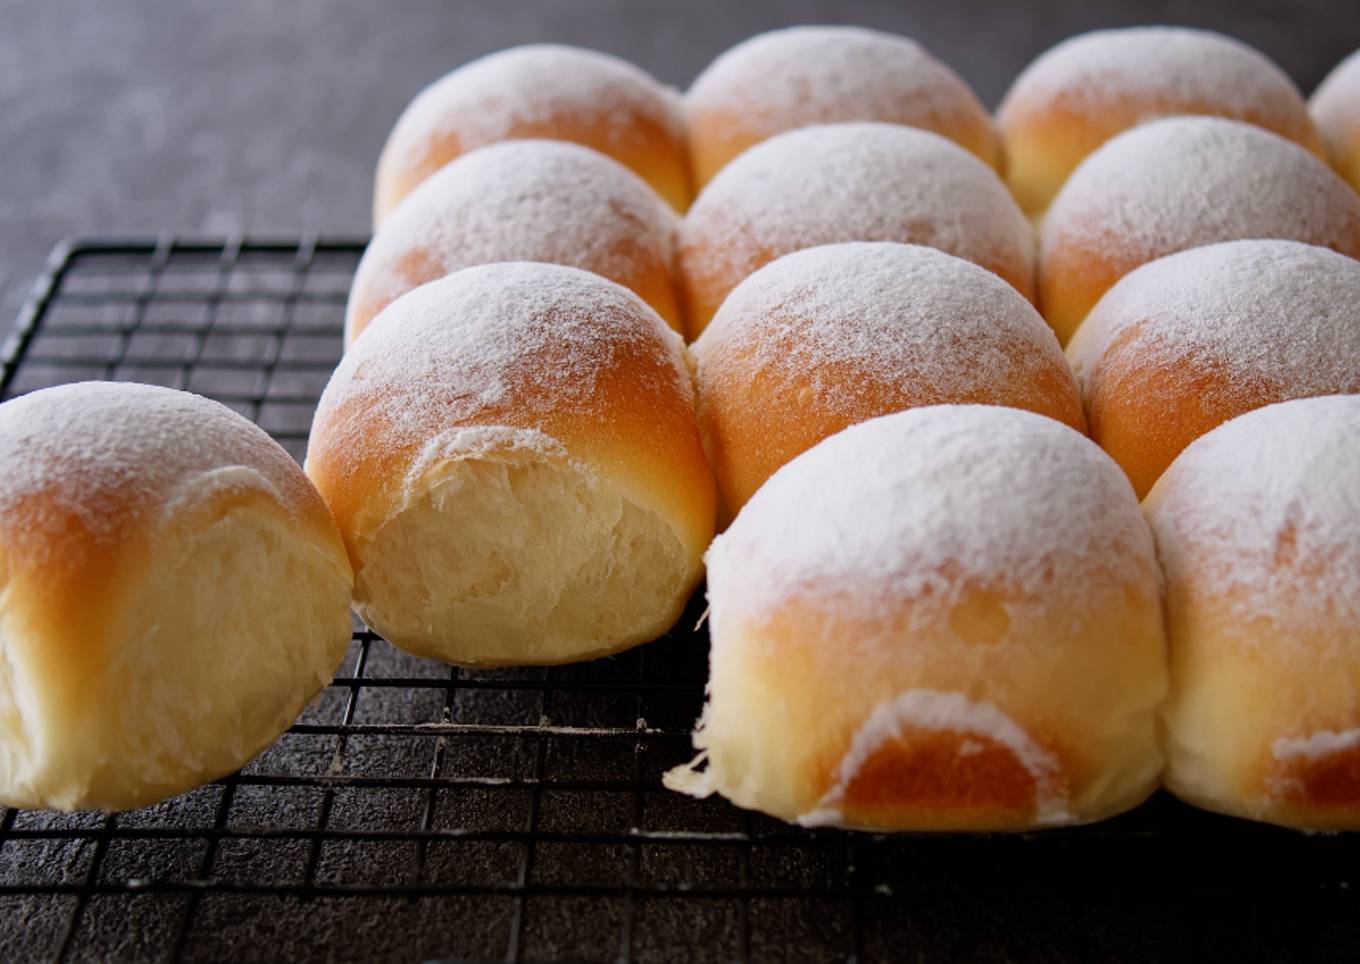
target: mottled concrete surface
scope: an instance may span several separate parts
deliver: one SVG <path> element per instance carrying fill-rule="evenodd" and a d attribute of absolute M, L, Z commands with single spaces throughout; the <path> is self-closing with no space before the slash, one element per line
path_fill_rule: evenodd
<path fill-rule="evenodd" d="M 787 23 L 849 21 L 914 35 L 961 72 L 991 105 L 1031 57 L 1061 37 L 1091 27 L 1140 22 L 1188 22 L 1228 30 L 1273 55 L 1308 92 L 1331 65 L 1360 44 L 1360 3 L 1326 0 L 1287 3 L 1252 0 L 1046 0 L 1038 3 L 940 2 L 895 3 L 870 0 L 699 0 L 672 2 L 629 0 L 450 2 L 403 0 L 371 3 L 307 0 L 0 0 L 0 323 L 8 326 L 53 241 L 70 234 L 240 231 L 293 234 L 305 229 L 361 235 L 367 227 L 371 167 L 391 122 L 415 90 L 444 71 L 476 55 L 508 45 L 546 39 L 589 45 L 631 58 L 668 82 L 684 86 L 713 55 L 752 32 Z"/>

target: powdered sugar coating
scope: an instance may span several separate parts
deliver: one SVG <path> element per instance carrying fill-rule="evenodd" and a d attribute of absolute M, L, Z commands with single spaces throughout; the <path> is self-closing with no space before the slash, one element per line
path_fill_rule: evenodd
<path fill-rule="evenodd" d="M 1341 62 L 1331 71 L 1313 94 L 1308 103 L 1309 112 L 1326 142 L 1332 164 L 1356 189 L 1360 191 L 1360 49 Z"/>
<path fill-rule="evenodd" d="M 1184 371 L 1209 368 L 1226 373 L 1224 386 L 1241 390 L 1245 407 L 1265 391 L 1289 397 L 1360 391 L 1360 262 L 1327 249 L 1292 241 L 1248 240 L 1198 247 L 1153 261 L 1124 276 L 1098 303 L 1069 346 L 1069 356 L 1081 380 L 1116 362 L 1142 370 Z"/>
<path fill-rule="evenodd" d="M 1273 757 L 1280 761 L 1322 759 L 1360 747 L 1360 727 L 1341 731 L 1325 730 L 1316 731 L 1304 737 L 1280 737 L 1274 741 L 1271 748 Z"/>
<path fill-rule="evenodd" d="M 879 385 L 903 384 L 955 400 L 1026 382 L 1064 365 L 1055 335 L 1029 303 L 996 275 L 967 261 L 925 246 L 878 242 L 853 242 L 809 248 L 787 255 L 758 270 L 735 288 L 694 347 L 702 381 L 706 366 L 717 373 L 739 366 L 741 379 L 760 378 L 764 384 L 811 381 L 818 404 L 843 412 L 857 409 L 867 388 L 864 379 Z M 863 376 L 847 380 L 844 365 Z M 740 365 L 734 366 L 733 349 L 741 349 Z"/>
<path fill-rule="evenodd" d="M 1337 64 L 1326 76 L 1314 92 L 1309 102 L 1311 108 L 1322 108 L 1326 105 L 1348 106 L 1351 114 L 1360 114 L 1360 50 L 1356 50 Z"/>
<path fill-rule="evenodd" d="M 1360 50 L 1356 50 L 1333 68 L 1319 85 L 1309 100 L 1310 112 L 1323 130 L 1324 135 L 1330 134 L 1334 125 L 1348 121 L 1352 124 L 1360 124 Z M 1329 146 L 1333 146 L 1333 139 L 1329 137 Z"/>
<path fill-rule="evenodd" d="M 997 113 L 1003 118 L 1020 108 L 1040 104 L 1061 104 L 1064 108 L 1098 115 L 1101 110 L 1132 103 L 1145 106 L 1155 117 L 1181 109 L 1212 107 L 1215 114 L 1244 119 L 1256 115 L 1303 118 L 1303 99 L 1292 81 L 1275 63 L 1255 49 L 1231 37 L 1211 31 L 1183 27 L 1147 26 L 1093 31 L 1072 37 L 1047 50 L 1017 77 Z"/>
<path fill-rule="evenodd" d="M 450 429 L 473 422 L 530 428 L 549 413 L 587 410 L 596 398 L 599 380 L 617 366 L 617 358 L 626 353 L 653 358 L 671 384 L 656 387 L 691 397 L 692 390 L 680 339 L 632 291 L 577 267 L 512 261 L 468 268 L 404 294 L 373 320 L 342 359 L 320 400 L 316 420 L 328 424 L 327 448 L 332 451 L 417 451 Z M 364 412 L 363 419 L 337 417 L 351 406 Z M 640 369 L 637 379 L 659 377 Z"/>
<path fill-rule="evenodd" d="M 1341 248 L 1353 247 L 1360 232 L 1360 199 L 1318 159 L 1294 143 L 1251 125 L 1219 118 L 1170 118 L 1141 125 L 1108 141 L 1079 166 L 1060 191 L 1043 221 L 1040 238 L 1041 264 L 1058 248 L 1094 250 L 1123 271 L 1169 253 L 1220 241 L 1256 238 L 1285 238 Z"/>
<path fill-rule="evenodd" d="M 187 392 L 135 383 L 82 382 L 40 390 L 0 404 L 0 525 L 14 538 L 41 547 L 43 531 L 62 532 L 68 519 L 77 519 L 90 539 L 109 544 L 150 529 L 180 508 L 225 489 L 257 489 L 274 496 L 289 513 L 321 504 L 296 462 L 258 426 L 220 403 Z"/>
<path fill-rule="evenodd" d="M 503 261 L 541 261 L 584 268 L 623 284 L 654 271 L 668 271 L 673 258 L 678 218 L 641 178 L 612 159 L 587 148 L 561 141 L 519 140 L 495 144 L 463 155 L 423 181 L 386 219 L 357 269 L 350 305 L 349 328 L 352 336 L 360 308 L 368 315 L 419 284 L 468 266 Z"/>
<path fill-rule="evenodd" d="M 860 423 L 824 441 L 778 470 L 745 506 L 731 527 L 714 541 L 708 554 L 710 600 L 715 612 L 730 603 L 753 618 L 775 615 L 795 599 L 841 617 L 885 618 L 905 600 L 929 599 L 945 607 L 957 602 L 969 584 L 1005 586 L 1012 613 L 1079 611 L 1093 586 L 1153 586 L 1151 539 L 1127 478 L 1089 439 L 1049 418 L 1013 409 L 980 405 L 944 405 L 909 410 Z"/>
<path fill-rule="evenodd" d="M 633 167 L 678 207 L 688 200 L 684 168 L 684 119 L 680 95 L 628 61 L 603 53 L 564 45 L 536 44 L 501 50 L 466 64 L 422 90 L 402 113 L 386 143 L 379 163 L 375 217 L 379 219 L 402 195 L 452 157 L 495 142 L 524 137 L 550 137 L 582 142 Z"/>
<path fill-rule="evenodd" d="M 457 117 L 457 134 L 468 149 L 510 137 L 516 130 L 550 123 L 563 118 L 587 118 L 591 124 L 603 124 L 602 135 L 620 144 L 640 136 L 633 119 L 639 115 L 656 117 L 675 138 L 683 137 L 683 122 L 677 94 L 660 84 L 642 69 L 622 59 L 600 52 L 566 45 L 532 44 L 501 50 L 467 63 L 429 86 L 414 99 L 399 120 L 392 139 L 405 143 L 404 128 L 422 132 L 441 130 Z"/>
<path fill-rule="evenodd" d="M 1352 626 L 1360 619 L 1360 395 L 1336 395 L 1289 401 L 1261 408 L 1225 423 L 1189 445 L 1172 464 L 1147 498 L 1146 510 L 1169 581 L 1188 580 L 1199 596 L 1226 601 L 1241 622 L 1262 619 L 1294 629 Z"/>
<path fill-rule="evenodd" d="M 853 26 L 801 26 L 758 34 L 723 53 L 698 76 L 685 96 L 690 115 L 719 114 L 740 119 L 744 129 L 761 137 L 808 125 L 858 121 L 888 121 L 939 131 L 960 114 L 986 115 L 976 97 L 958 75 L 909 38 Z"/>
<path fill-rule="evenodd" d="M 704 188 L 681 227 L 681 269 L 723 295 L 755 270 L 783 254 L 818 245 L 852 241 L 900 241 L 930 246 L 992 268 L 1027 294 L 1033 272 L 1033 236 L 1029 224 L 996 174 L 964 149 L 933 133 L 892 124 L 851 123 L 813 126 L 780 134 L 760 143 L 731 162 Z"/>

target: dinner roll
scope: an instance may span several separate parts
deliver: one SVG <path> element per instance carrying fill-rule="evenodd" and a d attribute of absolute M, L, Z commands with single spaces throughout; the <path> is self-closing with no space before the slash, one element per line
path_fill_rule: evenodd
<path fill-rule="evenodd" d="M 999 163 L 998 145 L 991 119 L 971 89 L 956 73 L 909 38 L 852 26 L 802 26 L 766 32 L 748 39 L 722 54 L 694 81 L 685 98 L 694 182 L 700 188 L 733 158 L 751 146 L 775 134 L 808 125 L 856 121 L 884 121 L 931 130 L 959 144 L 993 168 Z"/>
<path fill-rule="evenodd" d="M 922 830 L 1016 829 L 1093 821 L 1133 807 L 1155 789 L 1161 767 L 1154 716 L 1167 688 L 1158 573 L 1150 535 L 1126 478 L 1092 442 L 1053 419 L 1009 408 L 953 404 L 913 409 L 854 425 L 802 454 L 772 475 L 708 552 L 711 649 L 709 700 L 694 740 L 708 769 L 680 768 L 667 776 L 668 786 L 701 796 L 716 791 L 737 804 L 803 824 Z"/>
<path fill-rule="evenodd" d="M 702 570 L 701 556 L 714 530 L 714 486 L 694 422 L 692 386 L 680 338 L 631 291 L 581 269 L 538 263 L 501 263 L 468 268 L 405 294 L 385 309 L 341 361 L 321 399 L 310 439 L 306 468 L 335 514 L 356 571 L 355 605 L 370 626 L 410 653 L 471 665 L 558 663 L 601 655 L 659 636 L 676 620 Z"/>
<path fill-rule="evenodd" d="M 1353 257 L 1360 255 L 1360 198 L 1317 158 L 1298 146 L 1252 125 L 1215 118 L 1200 117 L 1160 120 L 1131 130 L 1110 140 L 1081 164 L 1054 201 L 1041 227 L 1038 281 L 1040 310 L 1065 343 L 1096 302 L 1119 278 L 1148 261 L 1189 248 L 1225 241 L 1256 238 L 1287 239 L 1329 247 Z"/>
<path fill-rule="evenodd" d="M 1326 143 L 1332 165 L 1356 190 L 1360 190 L 1360 50 L 1357 50 L 1334 68 L 1310 98 L 1309 110 Z"/>
<path fill-rule="evenodd" d="M 1069 38 L 1041 55 L 1015 80 L 998 110 L 997 123 L 1005 146 L 1007 180 L 1023 208 L 1034 215 L 1044 210 L 1079 163 L 1110 137 L 1151 119 L 1179 115 L 1209 115 L 1234 119 L 1266 128 L 1322 156 L 1322 143 L 1309 117 L 1301 94 L 1287 75 L 1266 56 L 1236 39 L 1210 31 L 1180 27 L 1154 26 L 1099 30 Z"/>
<path fill-rule="evenodd" d="M 1166 576 L 1168 632 L 1171 655 L 1171 696 L 1163 711 L 1168 756 L 1167 787 L 1180 798 L 1214 811 L 1301 827 L 1360 828 L 1360 396 L 1330 396 L 1284 402 L 1241 415 L 1192 443 L 1169 468 L 1144 502 Z"/>
<path fill-rule="evenodd" d="M 883 242 L 825 245 L 787 255 L 756 271 L 733 291 L 694 346 L 700 427 L 717 480 L 726 518 L 730 518 L 777 468 L 823 439 L 859 421 L 911 407 L 952 402 L 976 402 L 1025 408 L 1085 431 L 1077 385 L 1052 332 L 1029 303 L 999 277 L 971 263 L 928 247 Z"/>
<path fill-rule="evenodd" d="M 851 241 L 894 241 L 928 245 L 991 269 L 1033 301 L 1034 241 L 1031 227 L 995 173 L 961 147 L 935 134 L 894 124 L 849 123 L 806 127 L 774 136 L 751 148 L 723 169 L 702 191 L 682 225 L 679 264 L 691 338 L 698 336 L 729 292 L 748 275 L 781 255 L 817 245 Z"/>
<path fill-rule="evenodd" d="M 118 810 L 144 806 L 236 770 L 286 730 L 309 699 L 330 681 L 350 638 L 351 573 L 335 523 L 297 464 L 258 427 L 215 401 L 165 388 L 124 383 L 88 382 L 41 390 L 0 405 L 0 628 L 6 657 L 0 664 L 0 799 L 6 806 Z"/>
<path fill-rule="evenodd" d="M 562 141 L 524 140 L 495 144 L 464 155 L 425 180 L 392 212 L 366 251 L 354 278 L 347 312 L 346 335 L 351 342 L 377 313 L 402 293 L 464 267 L 500 261 L 542 261 L 584 268 L 630 288 L 678 330 L 679 314 L 671 275 L 678 217 L 640 178 L 614 161 L 594 151 Z"/>
<path fill-rule="evenodd" d="M 418 184 L 452 159 L 479 147 L 505 140 L 540 138 L 570 141 L 595 149 L 636 172 L 678 210 L 684 211 L 691 197 L 682 106 L 679 95 L 631 63 L 603 53 L 563 45 L 535 44 L 502 50 L 466 64 L 422 90 L 400 116 L 383 149 L 377 169 L 374 208 L 375 227 Z"/>
<path fill-rule="evenodd" d="M 1067 348 L 1079 379 L 1093 438 L 1122 466 L 1141 498 L 1185 446 L 1219 424 L 1255 408 L 1293 398 L 1360 391 L 1360 262 L 1329 250 L 1291 241 L 1258 240 L 1229 242 L 1181 252 L 1146 264 L 1121 279 L 1097 304 Z"/>

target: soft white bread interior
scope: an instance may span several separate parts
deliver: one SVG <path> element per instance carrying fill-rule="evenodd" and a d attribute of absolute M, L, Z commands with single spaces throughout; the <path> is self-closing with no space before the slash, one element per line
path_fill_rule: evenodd
<path fill-rule="evenodd" d="M 306 467 L 335 513 L 356 570 L 356 605 L 367 622 L 397 645 L 417 654 L 469 665 L 546 664 L 589 658 L 646 641 L 664 633 L 677 618 L 702 570 L 702 554 L 713 532 L 715 489 L 694 422 L 692 386 L 681 340 L 635 293 L 586 271 L 548 264 L 504 263 L 466 269 L 400 297 L 355 341 L 323 395 L 312 434 Z"/>
<path fill-rule="evenodd" d="M 330 680 L 350 638 L 351 573 L 335 523 L 296 463 L 258 427 L 216 402 L 173 390 L 132 384 L 84 383 L 34 393 L 0 406 L 0 579 L 0 648 L 0 801 L 26 807 L 127 809 L 148 804 L 239 768 L 286 729 L 308 701 Z"/>
<path fill-rule="evenodd" d="M 1154 716 L 1167 688 L 1158 576 L 1151 539 L 1129 484 L 1115 464 L 1084 436 L 1051 418 L 1008 408 L 966 405 L 917 408 L 854 425 L 797 456 L 767 481 L 708 552 L 711 649 L 709 700 L 694 743 L 707 757 L 707 769 L 682 768 L 667 776 L 671 788 L 702 795 L 716 791 L 738 804 L 802 824 L 921 830 L 1014 829 L 1094 821 L 1135 806 L 1155 789 L 1162 763 Z"/>
<path fill-rule="evenodd" d="M 655 638 L 669 629 L 691 585 L 692 567 L 684 543 L 662 516 L 631 501 L 621 489 L 572 459 L 551 439 L 533 431 L 486 428 L 456 435 L 441 447 L 441 463 L 413 483 L 412 493 L 393 517 L 361 542 L 360 609 L 389 637 L 426 656 L 476 664 L 565 662 L 611 651 L 630 640 Z"/>
<path fill-rule="evenodd" d="M 1286 825 L 1317 828 L 1360 828 L 1360 395 L 1298 399 L 1260 408 L 1230 420 L 1187 446 L 1153 488 L 1144 504 L 1166 575 L 1168 634 L 1171 656 L 1171 696 L 1163 712 L 1168 758 L 1167 787 L 1179 797 L 1206 809 Z"/>

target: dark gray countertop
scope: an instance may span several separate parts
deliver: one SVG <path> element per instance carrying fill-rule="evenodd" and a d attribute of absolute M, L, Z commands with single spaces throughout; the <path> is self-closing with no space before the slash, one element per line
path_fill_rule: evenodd
<path fill-rule="evenodd" d="M 1033 3 L 968 1 L 896 3 L 868 0 L 667 0 L 497 0 L 493 2 L 280 0 L 0 0 L 0 324 L 9 325 L 52 243 L 67 235 L 242 232 L 291 235 L 304 231 L 361 235 L 367 231 L 371 169 L 385 135 L 404 103 L 425 83 L 474 56 L 520 42 L 551 40 L 587 45 L 628 57 L 666 81 L 683 87 L 716 53 L 762 28 L 801 22 L 854 22 L 911 34 L 958 70 L 992 106 L 1015 74 L 1037 53 L 1066 35 L 1095 27 L 1143 22 L 1191 23 L 1229 31 L 1276 58 L 1307 93 L 1334 63 L 1360 44 L 1360 4 L 1349 0 L 1307 0 L 1292 3 L 1257 0 L 1043 0 Z"/>

